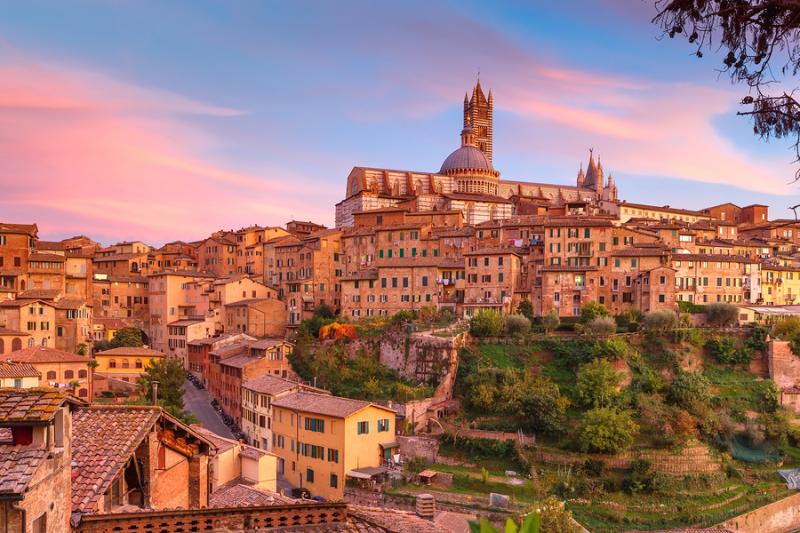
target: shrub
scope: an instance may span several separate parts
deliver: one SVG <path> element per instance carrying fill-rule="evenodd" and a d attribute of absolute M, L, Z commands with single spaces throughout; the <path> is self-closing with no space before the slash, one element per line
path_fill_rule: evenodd
<path fill-rule="evenodd" d="M 711 326 L 724 327 L 731 326 L 737 323 L 738 317 L 738 310 L 736 306 L 726 303 L 714 303 L 706 306 L 705 311 L 706 322 Z"/>
<path fill-rule="evenodd" d="M 579 442 L 581 449 L 585 452 L 616 453 L 626 449 L 632 444 L 639 429 L 638 425 L 633 421 L 629 413 L 625 411 L 618 411 L 612 408 L 604 407 L 588 411 L 584 416 L 579 429 Z"/>
<path fill-rule="evenodd" d="M 604 460 L 594 459 L 587 459 L 584 463 L 583 467 L 584 471 L 588 475 L 592 477 L 598 477 L 602 476 L 606 466 Z"/>
<path fill-rule="evenodd" d="M 684 301 L 678 301 L 679 311 L 682 313 L 696 314 L 700 314 L 704 312 L 705 308 L 703 305 L 696 304 L 692 302 Z"/>
<path fill-rule="evenodd" d="M 531 302 L 527 299 L 522 299 L 518 305 L 517 309 L 517 313 L 529 319 L 529 320 L 533 320 L 533 306 Z"/>
<path fill-rule="evenodd" d="M 756 324 L 757 325 L 753 325 L 745 341 L 745 345 L 755 351 L 759 351 L 763 352 L 767 350 L 768 347 L 766 341 L 769 331 L 767 327 Z"/>
<path fill-rule="evenodd" d="M 591 336 L 599 337 L 611 335 L 616 332 L 616 322 L 612 317 L 605 315 L 607 316 L 599 316 L 583 324 L 583 332 Z"/>
<path fill-rule="evenodd" d="M 640 492 L 652 492 L 652 485 L 653 473 L 651 469 L 651 463 L 643 459 L 638 459 L 631 462 L 630 467 L 630 471 L 623 482 L 623 489 L 629 494 L 634 494 Z"/>
<path fill-rule="evenodd" d="M 477 337 L 500 336 L 503 332 L 503 319 L 501 315 L 495 311 L 489 310 L 481 309 L 471 318 L 470 329 L 471 334 Z"/>
<path fill-rule="evenodd" d="M 695 372 L 691 372 L 679 371 L 674 377 L 669 389 L 667 398 L 669 402 L 690 412 L 696 414 L 707 406 L 710 400 L 710 384 L 706 377 L 699 373 Z"/>
<path fill-rule="evenodd" d="M 788 341 L 796 337 L 800 334 L 800 317 L 796 316 L 790 316 L 777 321 L 773 327 L 773 335 L 782 340 Z"/>
<path fill-rule="evenodd" d="M 591 408 L 610 406 L 617 395 L 617 389 L 621 380 L 621 376 L 608 361 L 601 359 L 597 359 L 580 367 L 577 376 L 576 394 L 581 405 Z"/>
<path fill-rule="evenodd" d="M 648 332 L 660 334 L 663 334 L 673 330 L 678 326 L 678 317 L 674 312 L 667 310 L 662 310 L 649 313 L 643 318 L 642 323 L 643 328 Z"/>
<path fill-rule="evenodd" d="M 510 314 L 505 317 L 505 331 L 507 335 L 526 334 L 531 330 L 531 320 L 520 314 Z"/>
<path fill-rule="evenodd" d="M 415 313 L 410 310 L 400 310 L 392 316 L 390 320 L 390 324 L 394 326 L 401 325 L 413 321 L 415 318 Z"/>
<path fill-rule="evenodd" d="M 602 304 L 593 301 L 589 302 L 582 308 L 579 322 L 585 324 L 600 317 L 607 317 L 609 313 L 608 309 Z"/>
<path fill-rule="evenodd" d="M 602 339 L 595 342 L 593 346 L 593 355 L 598 358 L 609 359 L 615 360 L 624 358 L 628 353 L 629 347 L 626 341 L 623 338 L 617 337 L 616 338 Z"/>
<path fill-rule="evenodd" d="M 542 325 L 546 333 L 556 330 L 560 324 L 560 319 L 558 313 L 556 309 L 551 309 L 547 314 L 542 317 Z"/>
<path fill-rule="evenodd" d="M 638 330 L 639 324 L 643 315 L 640 310 L 636 308 L 632 308 L 625 311 L 616 317 L 616 321 L 619 327 L 630 331 L 634 331 Z"/>
<path fill-rule="evenodd" d="M 746 344 L 738 348 L 734 338 L 728 337 L 715 337 L 708 340 L 705 345 L 706 351 L 722 364 L 746 364 L 750 362 L 754 351 Z"/>

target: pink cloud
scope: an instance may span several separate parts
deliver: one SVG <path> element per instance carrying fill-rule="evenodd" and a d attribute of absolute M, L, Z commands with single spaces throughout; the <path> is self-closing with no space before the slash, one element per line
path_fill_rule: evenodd
<path fill-rule="evenodd" d="M 200 154 L 216 140 L 185 115 L 234 118 L 240 111 L 196 101 L 165 91 L 140 87 L 93 73 L 14 61 L 0 63 L 0 161 L 0 180 L 4 191 L 0 198 L 0 211 L 14 216 L 17 222 L 38 222 L 44 235 L 74 232 L 159 241 L 199 238 L 219 228 L 248 224 L 281 224 L 296 213 L 288 206 L 297 205 L 299 194 L 306 198 L 306 216 L 330 223 L 332 208 L 320 192 L 303 185 L 303 178 L 276 166 L 257 175 L 212 162 Z"/>

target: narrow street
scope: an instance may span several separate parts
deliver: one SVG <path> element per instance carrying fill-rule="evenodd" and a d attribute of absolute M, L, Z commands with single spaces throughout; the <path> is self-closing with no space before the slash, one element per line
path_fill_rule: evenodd
<path fill-rule="evenodd" d="M 200 424 L 205 428 L 223 437 L 233 439 L 233 435 L 212 406 L 210 397 L 206 389 L 201 390 L 196 387 L 190 381 L 186 380 L 184 384 L 185 393 L 183 397 L 185 410 L 197 418 Z"/>

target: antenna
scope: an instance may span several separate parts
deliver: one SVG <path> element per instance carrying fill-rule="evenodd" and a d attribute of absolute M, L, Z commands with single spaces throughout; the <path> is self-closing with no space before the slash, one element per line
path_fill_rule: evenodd
<path fill-rule="evenodd" d="M 798 205 L 791 206 L 787 208 L 791 210 L 794 212 L 795 220 L 796 221 L 798 221 L 798 215 L 797 210 L 800 206 L 800 204 L 796 204 Z"/>

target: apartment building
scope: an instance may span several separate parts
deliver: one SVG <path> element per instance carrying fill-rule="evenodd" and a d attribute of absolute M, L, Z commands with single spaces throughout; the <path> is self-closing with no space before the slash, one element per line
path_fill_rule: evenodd
<path fill-rule="evenodd" d="M 224 310 L 224 331 L 231 333 L 244 333 L 258 337 L 283 337 L 286 332 L 286 304 L 271 295 L 265 298 L 245 299 L 225 305 Z"/>
<path fill-rule="evenodd" d="M 672 257 L 672 266 L 675 270 L 675 297 L 677 301 L 685 301 L 701 304 L 724 302 L 737 304 L 746 303 L 755 303 L 759 295 L 760 287 L 760 271 L 758 262 L 743 256 L 700 254 L 677 254 Z"/>
<path fill-rule="evenodd" d="M 11 352 L 5 355 L 5 360 L 30 365 L 40 374 L 40 386 L 63 390 L 72 392 L 79 397 L 88 400 L 92 398 L 93 392 L 93 375 L 89 366 L 90 357 L 43 346 L 35 346 Z"/>
<path fill-rule="evenodd" d="M 16 300 L 6 300 L 0 301 L 0 327 L 28 334 L 26 338 L 28 347 L 38 346 L 53 347 L 55 343 L 55 336 L 56 312 L 53 304 L 42 299 L 20 299 Z"/>
<path fill-rule="evenodd" d="M 136 383 L 138 379 L 150 366 L 166 357 L 164 353 L 146 347 L 119 347 L 93 354 L 97 365 L 94 371 L 107 377 L 118 379 L 125 382 Z"/>
<path fill-rule="evenodd" d="M 215 279 L 214 275 L 205 273 L 189 271 L 166 271 L 149 275 L 148 285 L 149 319 L 149 339 L 153 348 L 162 352 L 167 352 L 169 348 L 168 343 L 169 337 L 168 324 L 182 319 L 204 317 L 208 311 L 208 300 L 207 289 Z"/>
<path fill-rule="evenodd" d="M 463 305 L 466 316 L 473 316 L 478 309 L 487 309 L 509 314 L 515 308 L 515 296 L 523 285 L 523 279 L 526 273 L 523 269 L 524 265 L 521 259 L 525 253 L 525 249 L 492 247 L 490 248 L 480 248 L 474 251 L 464 252 L 466 262 L 465 273 L 466 280 L 465 284 Z"/>
<path fill-rule="evenodd" d="M 297 391 L 272 400 L 272 452 L 278 456 L 278 472 L 293 486 L 306 488 L 314 495 L 333 500 L 343 500 L 345 483 L 348 476 L 359 477 L 362 469 L 381 467 L 398 451 L 395 432 L 396 413 L 390 409 L 367 402 L 325 395 L 313 392 Z"/>
<path fill-rule="evenodd" d="M 0 223 L 0 291 L 4 292 L 0 295 L 0 299 L 4 298 L 4 294 L 14 294 L 19 291 L 25 291 L 28 287 L 27 275 L 28 269 L 28 259 L 33 250 L 38 231 L 36 224 L 16 224 Z"/>

